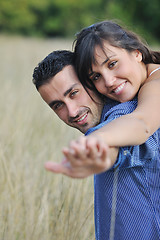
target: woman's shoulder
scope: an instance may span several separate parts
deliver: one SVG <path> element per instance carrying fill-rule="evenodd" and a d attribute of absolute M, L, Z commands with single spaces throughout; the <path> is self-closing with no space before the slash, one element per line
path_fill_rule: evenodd
<path fill-rule="evenodd" d="M 147 67 L 148 78 L 153 74 L 157 72 L 159 69 L 160 71 L 160 64 L 156 64 L 150 63 L 152 64 L 148 64 Z M 160 73 L 159 72 L 159 74 L 160 74 Z"/>

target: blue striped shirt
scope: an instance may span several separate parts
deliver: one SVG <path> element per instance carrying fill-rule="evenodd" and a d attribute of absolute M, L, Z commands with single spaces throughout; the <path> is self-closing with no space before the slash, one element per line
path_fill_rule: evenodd
<path fill-rule="evenodd" d="M 156 240 L 160 239 L 160 147 L 160 128 L 142 145 L 136 146 L 123 147 L 119 148 L 119 154 L 116 162 L 110 170 L 94 176 L 95 208 L 95 230 L 96 240 Z M 88 130 L 86 134 L 87 135 L 106 124 L 122 115 L 130 113 L 137 107 L 137 100 L 135 99 L 129 102 L 123 103 L 112 102 L 104 107 L 101 119 L 101 124 Z"/>

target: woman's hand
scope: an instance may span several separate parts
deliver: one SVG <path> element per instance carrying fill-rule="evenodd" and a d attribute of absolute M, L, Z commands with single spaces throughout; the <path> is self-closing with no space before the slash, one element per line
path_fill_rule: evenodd
<path fill-rule="evenodd" d="M 100 139 L 96 137 L 88 136 L 85 136 L 81 137 L 77 140 L 72 141 L 69 146 L 63 149 L 64 159 L 60 164 L 51 162 L 46 163 L 45 165 L 46 169 L 55 173 L 61 173 L 67 176 L 74 178 L 84 178 L 89 176 L 95 174 L 101 173 L 111 168 L 115 161 L 115 157 L 113 161 L 112 159 L 111 161 L 110 153 L 111 149 Z M 116 150 L 116 154 L 118 152 L 117 148 Z"/>

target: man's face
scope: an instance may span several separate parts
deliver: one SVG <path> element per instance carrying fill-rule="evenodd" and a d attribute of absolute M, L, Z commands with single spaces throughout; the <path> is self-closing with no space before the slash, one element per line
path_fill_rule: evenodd
<path fill-rule="evenodd" d="M 97 97 L 95 93 L 89 92 L 92 97 L 92 99 L 79 81 L 79 80 L 72 65 L 70 65 L 63 68 L 63 70 L 56 74 L 49 82 L 44 85 L 40 86 L 38 90 L 40 94 L 43 99 L 53 110 L 57 114 L 60 119 L 70 126 L 79 129 L 83 134 L 90 128 L 95 126 L 99 123 L 103 106 L 102 101 Z"/>

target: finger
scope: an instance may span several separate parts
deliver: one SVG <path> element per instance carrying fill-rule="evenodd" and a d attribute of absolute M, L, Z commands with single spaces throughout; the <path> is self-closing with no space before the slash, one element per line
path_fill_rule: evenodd
<path fill-rule="evenodd" d="M 65 165 L 61 163 L 50 162 L 46 162 L 45 165 L 46 170 L 50 171 L 57 174 L 62 174 L 69 177 L 75 178 L 79 178 L 75 171 L 73 171 L 71 166 L 68 162 L 66 166 L 66 162 Z"/>
<path fill-rule="evenodd" d="M 75 153 L 75 158 L 76 156 L 77 160 L 81 160 L 82 161 L 86 159 L 88 152 L 88 150 L 86 146 L 86 142 L 87 141 L 83 142 L 83 146 L 82 144 L 79 145 L 78 143 L 74 145 L 73 149 Z"/>
<path fill-rule="evenodd" d="M 82 138 L 77 141 L 72 141 L 72 142 L 69 147 L 70 148 L 64 148 L 63 150 L 63 154 L 71 160 L 71 161 L 77 159 L 77 160 L 81 160 L 81 161 L 85 159 L 87 155 L 86 140 L 86 138 Z"/>
<path fill-rule="evenodd" d="M 114 160 L 113 162 L 109 156 L 109 147 L 104 146 L 106 147 L 104 148 L 103 149 L 101 157 L 101 161 L 105 163 L 104 164 L 105 171 L 109 170 L 113 165 L 114 164 Z"/>
<path fill-rule="evenodd" d="M 93 160 L 97 158 L 101 155 L 101 147 L 99 142 L 98 139 L 93 138 L 89 138 L 87 141 L 86 146 L 87 144 L 88 153 L 88 157 L 89 157 Z"/>
<path fill-rule="evenodd" d="M 80 138 L 76 140 L 71 142 L 69 147 L 73 149 L 76 149 L 77 153 L 78 151 L 81 152 L 82 152 L 86 150 L 86 137 L 80 137 Z"/>
<path fill-rule="evenodd" d="M 75 167 L 73 168 L 78 167 L 81 165 L 81 159 L 79 159 L 76 153 L 73 149 L 69 150 L 71 149 L 63 149 L 63 153 L 65 157 L 72 167 L 72 168 Z"/>
<path fill-rule="evenodd" d="M 75 152 L 73 148 L 68 148 L 66 147 L 62 149 L 62 152 L 65 156 L 66 154 L 70 154 L 74 156 L 75 156 Z"/>
<path fill-rule="evenodd" d="M 60 163 L 50 162 L 46 162 L 45 165 L 46 170 L 50 171 L 54 173 L 63 173 L 64 172 L 64 168 L 66 168 L 66 166 L 64 164 Z"/>
<path fill-rule="evenodd" d="M 45 163 L 45 166 L 46 170 L 50 171 L 57 174 L 58 172 L 58 174 L 62 174 L 69 177 L 74 178 L 80 179 L 85 178 L 93 174 L 90 170 L 89 168 L 88 170 L 85 168 L 73 168 L 65 159 L 62 163 L 48 162 Z"/>
<path fill-rule="evenodd" d="M 105 157 L 102 155 L 106 154 L 107 156 L 109 149 L 108 145 L 104 142 L 99 140 L 98 144 L 97 145 L 98 150 L 100 154 L 100 156 L 101 154 L 103 159 Z"/>

